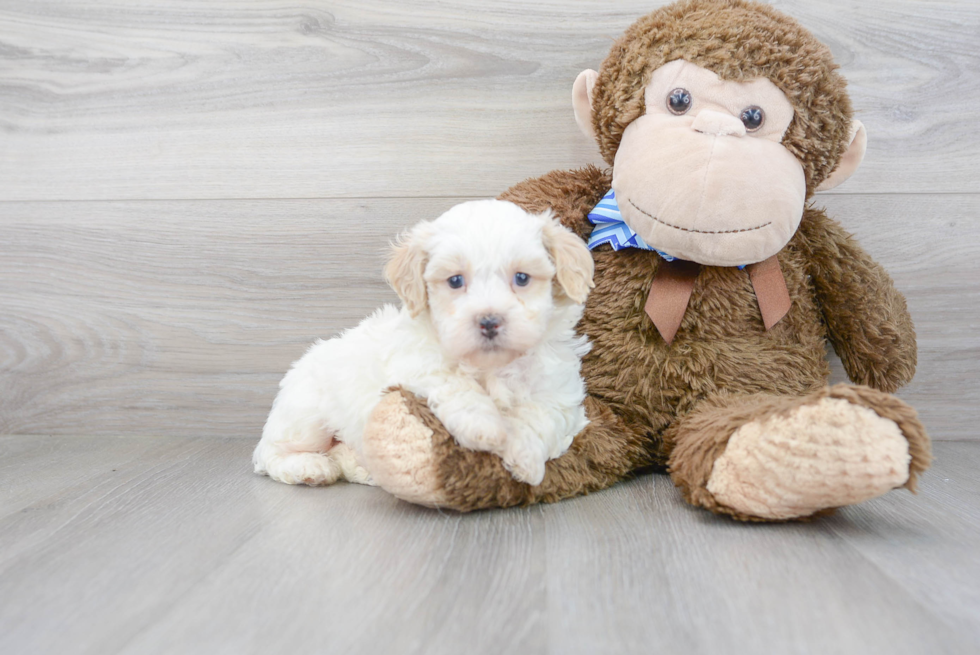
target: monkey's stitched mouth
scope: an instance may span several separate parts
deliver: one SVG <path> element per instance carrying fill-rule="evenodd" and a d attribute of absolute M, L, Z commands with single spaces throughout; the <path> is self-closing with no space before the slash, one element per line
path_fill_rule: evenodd
<path fill-rule="evenodd" d="M 628 199 L 629 203 L 636 209 L 653 220 L 668 227 L 682 231 L 693 233 L 710 234 L 728 234 L 746 232 L 761 229 L 772 224 L 771 221 L 754 227 L 741 229 L 712 231 L 702 230 L 698 230 L 690 228 L 686 228 L 668 223 L 660 219 L 639 207 L 630 199 Z"/>

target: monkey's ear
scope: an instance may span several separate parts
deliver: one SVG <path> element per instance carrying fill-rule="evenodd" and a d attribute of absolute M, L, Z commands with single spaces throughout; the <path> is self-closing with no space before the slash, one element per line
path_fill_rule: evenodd
<path fill-rule="evenodd" d="M 576 121 L 583 133 L 592 140 L 596 139 L 592 121 L 592 92 L 598 73 L 594 70 L 588 69 L 580 73 L 574 82 L 572 96 L 574 113 Z"/>
<path fill-rule="evenodd" d="M 850 137 L 850 144 L 842 156 L 837 168 L 817 187 L 816 191 L 825 191 L 833 188 L 844 182 L 856 171 L 863 159 L 867 148 L 867 133 L 865 128 L 859 120 L 854 119 L 851 124 Z"/>
<path fill-rule="evenodd" d="M 418 316 L 427 306 L 427 287 L 423 276 L 428 260 L 428 254 L 424 245 L 432 228 L 426 223 L 421 223 L 407 233 L 401 235 L 392 249 L 391 255 L 384 269 L 384 277 L 400 298 L 412 317 Z"/>
<path fill-rule="evenodd" d="M 585 302 L 590 289 L 594 287 L 594 261 L 591 253 L 584 241 L 553 218 L 550 212 L 543 216 L 545 221 L 543 227 L 543 241 L 553 260 L 556 271 L 556 279 L 564 294 L 575 303 L 580 304 Z"/>

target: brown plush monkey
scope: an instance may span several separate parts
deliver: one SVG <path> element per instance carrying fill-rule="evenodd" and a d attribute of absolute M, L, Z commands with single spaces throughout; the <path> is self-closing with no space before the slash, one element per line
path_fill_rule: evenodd
<path fill-rule="evenodd" d="M 574 83 L 573 101 L 577 122 L 597 143 L 611 170 L 558 171 L 519 184 L 500 196 L 533 211 L 552 207 L 564 223 L 593 245 L 596 284 L 580 327 L 594 344 L 581 369 L 588 385 L 587 411 L 591 422 L 562 457 L 549 462 L 544 483 L 533 488 L 513 480 L 494 455 L 461 450 L 419 398 L 393 390 L 380 403 L 365 434 L 367 466 L 380 486 L 409 501 L 464 510 L 551 501 L 607 487 L 645 466 L 666 467 L 688 502 L 745 520 L 783 520 L 806 517 L 874 497 L 903 485 L 911 489 L 930 460 L 930 441 L 912 409 L 890 394 L 913 377 L 916 361 L 915 335 L 905 302 L 884 270 L 834 221 L 808 203 L 815 191 L 836 186 L 853 172 L 863 157 L 866 138 L 863 126 L 851 117 L 851 105 L 828 49 L 792 19 L 767 6 L 743 0 L 688 0 L 661 8 L 634 24 L 614 46 L 599 72 L 585 70 Z M 854 385 L 827 386 L 826 341 L 838 352 Z M 621 223 L 592 214 L 599 201 L 620 211 Z"/>

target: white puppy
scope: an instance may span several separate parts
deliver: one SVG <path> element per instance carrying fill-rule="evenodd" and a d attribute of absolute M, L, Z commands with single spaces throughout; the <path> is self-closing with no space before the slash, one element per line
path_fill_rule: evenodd
<path fill-rule="evenodd" d="M 331 484 L 342 476 L 353 482 L 371 483 L 369 472 L 359 465 L 363 432 L 374 407 L 389 387 L 400 386 L 422 397 L 462 447 L 497 453 L 515 478 L 537 485 L 543 480 L 546 460 L 560 456 L 587 422 L 583 406 L 584 388 L 579 364 L 590 345 L 573 331 L 592 283 L 593 259 L 583 242 L 546 213 L 535 216 L 506 201 L 486 200 L 459 204 L 435 220 L 418 224 L 399 241 L 384 273 L 404 304 L 400 310 L 388 304 L 352 329 L 335 338 L 316 342 L 285 376 L 253 457 L 255 471 L 289 484 Z"/>

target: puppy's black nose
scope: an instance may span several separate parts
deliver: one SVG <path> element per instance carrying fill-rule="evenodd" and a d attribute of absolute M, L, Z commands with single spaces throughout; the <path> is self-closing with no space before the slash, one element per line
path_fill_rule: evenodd
<path fill-rule="evenodd" d="M 482 318 L 479 323 L 482 335 L 489 339 L 493 339 L 497 334 L 502 321 L 500 317 L 493 315 L 489 315 Z"/>

